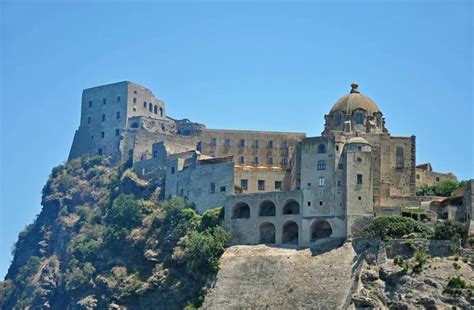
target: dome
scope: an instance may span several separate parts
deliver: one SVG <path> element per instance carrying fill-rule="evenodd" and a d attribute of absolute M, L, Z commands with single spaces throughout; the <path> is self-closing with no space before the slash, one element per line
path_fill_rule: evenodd
<path fill-rule="evenodd" d="M 362 144 L 366 144 L 370 145 L 370 143 L 365 139 L 361 137 L 352 137 L 354 138 L 350 138 L 347 142 L 347 144 L 355 143 Z"/>
<path fill-rule="evenodd" d="M 374 101 L 370 98 L 361 94 L 358 89 L 358 84 L 355 83 L 351 84 L 352 89 L 350 93 L 340 98 L 335 104 L 330 111 L 330 115 L 332 115 L 337 111 L 341 111 L 347 114 L 352 114 L 354 110 L 358 109 L 362 109 L 366 111 L 368 115 L 373 115 L 373 113 L 380 112 L 380 110 Z"/>

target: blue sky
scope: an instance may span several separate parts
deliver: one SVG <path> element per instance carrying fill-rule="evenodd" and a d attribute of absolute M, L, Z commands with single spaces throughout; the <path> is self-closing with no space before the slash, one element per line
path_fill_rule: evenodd
<path fill-rule="evenodd" d="M 371 97 L 379 106 L 386 118 L 386 124 L 392 135 L 417 135 L 417 163 L 430 161 L 437 171 L 452 171 L 462 179 L 473 178 L 473 25 L 473 8 L 470 1 L 388 1 L 346 2 L 339 1 L 273 2 L 268 1 L 216 2 L 187 2 L 105 1 L 100 3 L 72 1 L 68 4 L 58 2 L 1 1 L 0 36 L 1 77 L 0 100 L 1 106 L 0 277 L 4 277 L 11 259 L 10 249 L 18 234 L 40 211 L 41 190 L 52 168 L 66 160 L 75 130 L 79 125 L 81 90 L 88 87 L 124 80 L 131 80 L 151 88 L 157 97 L 165 100 L 169 116 L 202 122 L 212 128 L 248 129 L 307 132 L 311 136 L 319 135 L 323 128 L 323 117 L 339 97 L 349 92 L 351 82 L 358 81 L 361 92 Z"/>

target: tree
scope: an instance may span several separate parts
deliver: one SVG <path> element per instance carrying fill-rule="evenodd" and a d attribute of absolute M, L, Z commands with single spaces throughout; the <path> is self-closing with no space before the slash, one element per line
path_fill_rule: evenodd
<path fill-rule="evenodd" d="M 384 240 L 401 238 L 411 234 L 415 234 L 423 238 L 429 237 L 432 233 L 431 229 L 427 226 L 411 218 L 405 217 L 398 215 L 387 215 L 373 218 L 363 230 L 370 236 L 383 239 Z"/>
<path fill-rule="evenodd" d="M 464 183 L 451 180 L 444 180 L 440 182 L 435 186 L 435 194 L 439 196 L 447 197 L 451 196 L 453 192 L 459 188 Z"/>
<path fill-rule="evenodd" d="M 461 240 L 465 233 L 465 228 L 463 224 L 459 222 L 452 220 L 447 220 L 436 224 L 433 239 L 444 240 Z"/>

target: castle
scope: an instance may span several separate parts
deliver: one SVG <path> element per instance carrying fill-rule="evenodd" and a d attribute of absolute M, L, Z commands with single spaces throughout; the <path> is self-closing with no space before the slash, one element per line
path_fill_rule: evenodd
<path fill-rule="evenodd" d="M 232 231 L 234 243 L 247 244 L 292 244 L 300 246 L 309 246 L 322 240 L 357 236 L 361 224 L 377 214 L 400 214 L 400 208 L 418 207 L 425 198 L 415 196 L 416 185 L 424 183 L 432 184 L 447 179 L 456 179 L 455 175 L 433 172 L 430 164 L 416 165 L 416 136 L 404 137 L 392 136 L 387 129 L 384 115 L 374 101 L 360 92 L 357 84 L 352 84 L 350 92 L 339 99 L 324 117 L 325 126 L 321 136 L 308 137 L 303 133 L 208 129 L 203 125 L 186 120 L 177 120 L 167 116 L 164 102 L 156 98 L 150 90 L 132 82 L 123 82 L 83 90 L 80 125 L 75 134 L 69 157 L 71 159 L 86 154 L 98 154 L 111 157 L 114 162 L 132 161 L 133 168 L 140 177 L 156 181 L 161 187 L 163 197 L 180 196 L 188 198 L 201 213 L 208 209 L 221 206 L 225 207 L 225 225 Z"/>

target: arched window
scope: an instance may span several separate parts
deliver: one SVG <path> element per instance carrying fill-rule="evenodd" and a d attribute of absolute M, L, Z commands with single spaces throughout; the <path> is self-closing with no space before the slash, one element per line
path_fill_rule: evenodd
<path fill-rule="evenodd" d="M 326 164 L 324 160 L 319 160 L 317 164 L 317 170 L 326 170 Z"/>
<path fill-rule="evenodd" d="M 154 112 L 153 110 L 154 114 L 156 114 L 158 113 L 158 108 L 156 104 L 154 107 Z"/>
<path fill-rule="evenodd" d="M 396 148 L 396 167 L 397 169 L 401 169 L 404 168 L 404 148 L 399 146 L 399 147 Z"/>
<path fill-rule="evenodd" d="M 159 110 L 159 115 L 162 116 L 163 116 L 163 108 L 160 107 Z"/>
<path fill-rule="evenodd" d="M 268 223 L 262 223 L 259 228 L 260 232 L 260 242 L 258 243 L 265 244 L 274 244 L 275 242 L 275 228 L 274 224 L 270 223 L 266 222 Z"/>
<path fill-rule="evenodd" d="M 355 115 L 355 123 L 358 124 L 363 124 L 364 122 L 364 114 L 361 112 L 356 112 Z"/>
<path fill-rule="evenodd" d="M 336 113 L 335 120 L 335 122 L 334 120 L 336 126 L 340 126 L 342 122 L 342 115 L 338 113 L 337 115 Z"/>
<path fill-rule="evenodd" d="M 299 211 L 300 207 L 298 202 L 294 200 L 288 200 L 285 204 L 283 208 L 282 213 L 284 215 L 299 214 Z"/>
<path fill-rule="evenodd" d="M 326 153 L 326 145 L 324 144 L 319 144 L 318 149 L 318 153 Z"/>
<path fill-rule="evenodd" d="M 276 209 L 275 204 L 271 201 L 266 200 L 261 203 L 259 209 L 259 216 L 275 216 L 276 214 Z"/>
<path fill-rule="evenodd" d="M 299 240 L 298 227 L 297 223 L 293 221 L 287 221 L 283 226 L 282 243 L 285 244 L 298 244 Z"/>
<path fill-rule="evenodd" d="M 233 219 L 242 218 L 250 218 L 250 209 L 249 205 L 243 202 L 240 202 L 233 207 L 232 212 L 232 217 Z"/>
<path fill-rule="evenodd" d="M 149 112 L 152 112 L 153 107 L 152 103 L 149 103 L 148 106 Z"/>
<path fill-rule="evenodd" d="M 311 242 L 313 242 L 319 239 L 326 238 L 330 237 L 332 234 L 332 229 L 330 224 L 325 220 L 317 220 L 312 224 L 311 229 Z"/>

